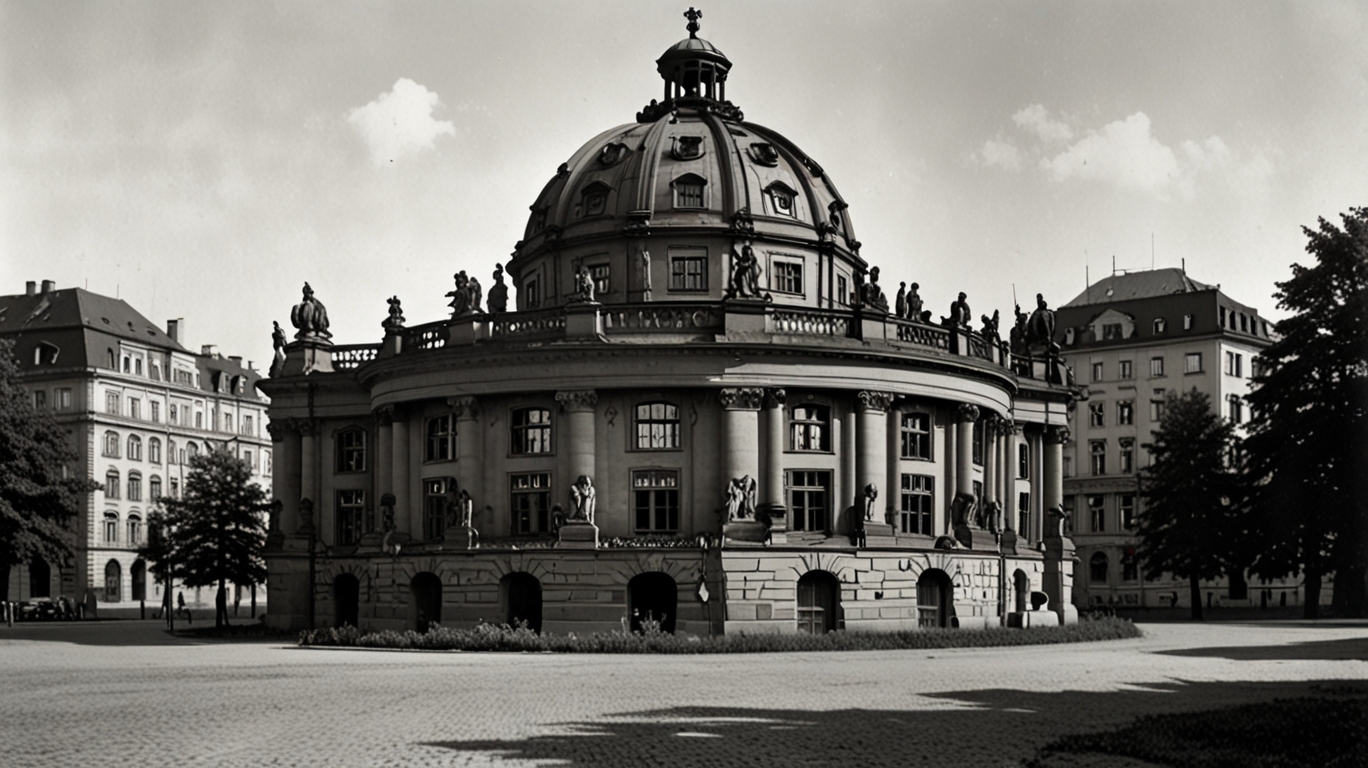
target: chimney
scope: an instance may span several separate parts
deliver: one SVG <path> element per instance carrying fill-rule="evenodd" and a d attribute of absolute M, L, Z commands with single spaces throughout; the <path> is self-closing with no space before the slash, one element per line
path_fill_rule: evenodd
<path fill-rule="evenodd" d="M 26 281 L 26 295 L 31 296 L 36 295 L 37 291 L 37 282 L 29 280 L 31 281 Z"/>
<path fill-rule="evenodd" d="M 227 358 L 241 368 L 243 359 L 242 356 L 230 356 Z"/>
<path fill-rule="evenodd" d="M 179 343 L 181 342 L 181 336 L 184 330 L 184 318 L 168 319 L 166 323 L 166 332 L 168 337 L 173 341 Z"/>
<path fill-rule="evenodd" d="M 209 344 L 207 345 L 202 345 L 201 350 L 201 354 L 205 356 L 217 357 L 216 349 L 216 345 Z"/>
<path fill-rule="evenodd" d="M 51 280 L 43 280 L 41 284 L 41 293 L 46 294 L 55 290 L 55 281 Z"/>
<path fill-rule="evenodd" d="M 246 367 L 248 370 L 255 371 L 255 367 L 254 362 L 249 360 Z"/>

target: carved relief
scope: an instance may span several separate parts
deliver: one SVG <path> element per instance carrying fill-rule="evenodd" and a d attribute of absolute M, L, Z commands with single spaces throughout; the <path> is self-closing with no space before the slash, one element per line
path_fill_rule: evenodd
<path fill-rule="evenodd" d="M 558 391 L 555 396 L 556 402 L 560 403 L 563 409 L 570 412 L 592 410 L 597 402 L 597 394 L 595 390 L 576 390 L 574 391 Z"/>
<path fill-rule="evenodd" d="M 761 407 L 764 396 L 764 390 L 760 388 L 724 388 L 719 391 L 719 400 L 724 408 L 728 410 L 757 410 Z"/>
<path fill-rule="evenodd" d="M 629 151 L 628 147 L 624 144 L 616 142 L 605 145 L 601 150 L 598 156 L 598 162 L 605 166 L 611 166 L 616 164 L 625 158 Z"/>
<path fill-rule="evenodd" d="M 876 391 L 859 391 L 857 394 L 859 405 L 861 411 L 886 411 L 891 407 L 894 397 L 892 393 Z"/>
<path fill-rule="evenodd" d="M 287 420 L 273 419 L 267 423 L 267 430 L 271 436 L 272 442 L 280 442 L 284 440 L 285 433 L 293 428 L 291 424 L 289 424 Z"/>
<path fill-rule="evenodd" d="M 962 403 L 958 405 L 956 413 L 958 422 L 972 422 L 978 420 L 980 412 L 977 406 L 966 403 Z"/>

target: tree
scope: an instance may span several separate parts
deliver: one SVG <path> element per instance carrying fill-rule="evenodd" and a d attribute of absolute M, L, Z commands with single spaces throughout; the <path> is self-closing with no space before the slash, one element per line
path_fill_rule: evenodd
<path fill-rule="evenodd" d="M 1235 560 L 1232 533 L 1237 530 L 1237 475 L 1226 467 L 1234 442 L 1233 426 L 1213 411 L 1209 396 L 1194 389 L 1179 396 L 1170 393 L 1154 441 L 1145 445 L 1151 456 L 1151 465 L 1141 473 L 1141 492 L 1146 505 L 1137 519 L 1139 550 L 1146 578 L 1156 578 L 1167 571 L 1190 582 L 1192 619 L 1202 620 L 1200 580 L 1222 577 Z"/>
<path fill-rule="evenodd" d="M 261 583 L 267 575 L 262 555 L 266 525 L 263 517 L 268 509 L 265 490 L 251 481 L 251 467 L 225 450 L 213 450 L 191 458 L 183 498 L 162 500 L 166 511 L 158 517 L 156 543 L 144 548 L 141 554 L 157 561 L 156 572 L 169 583 L 170 578 L 180 579 L 187 587 L 217 586 L 215 626 L 224 626 L 228 624 L 226 585 L 229 580 L 239 585 Z"/>
<path fill-rule="evenodd" d="M 1292 265 L 1292 278 L 1277 284 L 1278 307 L 1294 313 L 1274 326 L 1279 338 L 1257 358 L 1258 370 L 1249 399 L 1251 414 L 1245 464 L 1255 533 L 1250 538 L 1254 573 L 1274 579 L 1300 572 L 1304 574 L 1306 616 L 1317 617 L 1322 577 L 1335 573 L 1334 608 L 1339 615 L 1368 617 L 1368 208 L 1359 207 L 1341 216 L 1343 229 L 1321 218 L 1318 229 L 1303 228 L 1315 266 Z"/>
<path fill-rule="evenodd" d="M 83 508 L 86 495 L 101 487 L 95 481 L 70 474 L 70 469 L 79 465 L 77 452 L 51 415 L 34 407 L 31 393 L 19 384 L 19 366 L 13 355 L 13 342 L 0 339 L 0 600 L 8 595 L 11 566 L 41 558 L 49 563 L 62 563 L 73 553 L 76 540 L 71 521 Z"/>

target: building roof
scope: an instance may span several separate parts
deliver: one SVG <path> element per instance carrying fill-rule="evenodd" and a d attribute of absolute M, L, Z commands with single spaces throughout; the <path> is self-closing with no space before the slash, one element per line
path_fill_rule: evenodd
<path fill-rule="evenodd" d="M 140 343 L 181 352 L 188 352 L 183 346 L 171 338 L 159 327 L 121 299 L 104 296 L 79 288 L 69 288 L 38 293 L 0 296 L 0 335 L 16 335 L 26 333 L 78 328 L 97 331 Z"/>
<path fill-rule="evenodd" d="M 1189 278 L 1183 270 L 1176 268 L 1163 268 L 1154 270 L 1115 274 L 1098 281 L 1063 306 L 1070 307 L 1111 303 L 1128 300 L 1208 290 L 1214 287 Z"/>

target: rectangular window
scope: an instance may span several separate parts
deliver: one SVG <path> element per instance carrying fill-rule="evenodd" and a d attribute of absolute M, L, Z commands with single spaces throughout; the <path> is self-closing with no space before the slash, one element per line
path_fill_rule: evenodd
<path fill-rule="evenodd" d="M 902 413 L 901 418 L 901 458 L 906 459 L 932 460 L 931 433 L 931 422 L 930 415 L 926 413 Z"/>
<path fill-rule="evenodd" d="M 241 433 L 250 436 L 254 435 L 254 426 L 253 417 L 249 415 L 243 415 L 241 423 Z"/>
<path fill-rule="evenodd" d="M 362 472 L 366 469 L 365 453 L 366 449 L 365 441 L 366 433 L 360 429 L 350 429 L 337 433 L 336 439 L 336 471 L 341 473 Z"/>
<path fill-rule="evenodd" d="M 1023 442 L 1018 444 L 1018 463 L 1017 476 L 1020 480 L 1029 478 L 1029 449 L 1027 444 Z"/>
<path fill-rule="evenodd" d="M 364 509 L 364 491 L 359 489 L 349 489 L 336 491 L 336 540 L 338 545 L 353 545 L 357 543 L 364 532 L 362 528 Z"/>
<path fill-rule="evenodd" d="M 1106 475 L 1106 441 L 1090 441 L 1091 475 Z"/>
<path fill-rule="evenodd" d="M 1162 420 L 1164 412 L 1164 400 L 1152 400 L 1150 403 L 1150 421 L 1157 423 Z"/>
<path fill-rule="evenodd" d="M 120 395 L 116 392 L 106 392 L 106 412 L 111 415 L 120 415 Z"/>
<path fill-rule="evenodd" d="M 255 471 L 253 452 L 249 450 L 244 450 L 242 454 L 242 461 L 247 465 L 250 470 Z"/>
<path fill-rule="evenodd" d="M 33 393 L 34 408 L 38 410 L 42 410 L 46 408 L 47 399 L 45 390 L 35 390 Z"/>
<path fill-rule="evenodd" d="M 512 519 L 512 534 L 517 535 L 535 534 L 550 531 L 550 473 L 525 473 L 510 475 L 510 487 Z"/>
<path fill-rule="evenodd" d="M 1031 526 L 1030 503 L 1030 496 L 1029 492 L 1020 492 L 1018 495 L 1018 514 L 1017 527 L 1016 531 L 1019 536 L 1025 539 L 1030 539 L 1032 532 Z"/>
<path fill-rule="evenodd" d="M 793 294 L 800 294 L 804 293 L 803 278 L 803 266 L 802 262 L 775 259 L 772 264 L 771 285 L 771 290 Z"/>
<path fill-rule="evenodd" d="M 448 478 L 430 478 L 423 481 L 424 493 L 424 524 L 423 535 L 425 541 L 433 542 L 442 540 L 445 532 L 446 514 L 448 503 Z"/>
<path fill-rule="evenodd" d="M 69 388 L 58 388 L 55 393 L 56 397 L 56 401 L 55 405 L 57 410 L 69 410 L 72 406 L 72 390 Z"/>
<path fill-rule="evenodd" d="M 196 411 L 194 415 L 195 429 L 203 429 L 203 413 L 200 411 Z"/>
<path fill-rule="evenodd" d="M 551 410 L 542 408 L 531 407 L 514 409 L 510 421 L 510 453 L 517 455 L 540 454 L 548 454 L 552 452 L 551 433 Z"/>
<path fill-rule="evenodd" d="M 799 405 L 792 408 L 790 412 L 790 426 L 791 448 L 794 451 L 826 452 L 830 450 L 830 421 L 829 410 L 826 406 L 816 405 Z"/>
<path fill-rule="evenodd" d="M 849 306 L 849 293 L 848 280 L 846 276 L 842 275 L 837 277 L 837 291 L 836 295 L 838 304 L 842 306 Z"/>
<path fill-rule="evenodd" d="M 1119 361 L 1119 378 L 1123 380 L 1131 379 L 1133 375 L 1132 361 L 1128 360 Z"/>
<path fill-rule="evenodd" d="M 160 408 L 161 404 L 157 401 L 152 401 L 149 403 L 150 411 L 150 418 L 153 423 L 160 423 L 161 419 Z"/>
<path fill-rule="evenodd" d="M 673 251 L 670 256 L 669 290 L 686 292 L 703 291 L 708 291 L 707 276 L 707 258 L 705 249 L 688 249 L 688 255 L 676 255 Z"/>
<path fill-rule="evenodd" d="M 139 399 L 135 398 L 129 398 L 129 417 L 133 419 L 140 419 L 141 417 L 140 413 L 141 409 L 140 407 L 141 403 Z"/>
<path fill-rule="evenodd" d="M 1121 323 L 1111 323 L 1102 325 L 1102 340 L 1106 341 L 1113 340 L 1119 340 L 1123 338 L 1123 327 Z"/>
<path fill-rule="evenodd" d="M 1135 494 L 1120 494 L 1118 497 L 1119 510 L 1123 529 L 1129 531 L 1135 529 Z"/>
<path fill-rule="evenodd" d="M 1134 401 L 1126 400 L 1117 402 L 1117 425 L 1132 425 L 1134 417 Z"/>
<path fill-rule="evenodd" d="M 1183 328 L 1185 331 L 1192 330 L 1194 322 L 1194 316 L 1191 314 L 1185 314 L 1183 320 Z"/>
<path fill-rule="evenodd" d="M 934 478 L 926 475 L 901 474 L 900 516 L 900 532 L 933 536 Z"/>
<path fill-rule="evenodd" d="M 130 501 L 142 501 L 142 496 L 141 490 L 142 486 L 141 477 L 137 475 L 130 475 L 128 479 L 128 492 L 127 499 Z"/>
<path fill-rule="evenodd" d="M 1119 453 L 1120 459 L 1120 472 L 1123 474 L 1131 474 L 1134 470 L 1134 444 L 1129 440 L 1123 440 L 1120 445 L 1120 449 Z"/>
<path fill-rule="evenodd" d="M 676 193 L 676 207 L 683 208 L 700 208 L 704 206 L 704 185 L 701 181 L 680 179 L 673 182 Z"/>
<path fill-rule="evenodd" d="M 540 307 L 541 301 L 541 293 L 539 283 L 536 279 L 526 281 L 523 288 L 524 300 L 524 307 L 528 309 L 535 309 Z"/>
<path fill-rule="evenodd" d="M 636 449 L 641 450 L 675 450 L 681 447 L 678 406 L 667 402 L 640 403 L 635 408 L 636 428 Z"/>
<path fill-rule="evenodd" d="M 594 264 L 588 267 L 588 271 L 594 286 L 595 297 L 605 295 L 610 291 L 610 264 Z"/>
<path fill-rule="evenodd" d="M 633 493 L 635 530 L 639 533 L 676 533 L 679 528 L 679 473 L 675 470 L 647 470 L 633 471 L 631 480 Z"/>
<path fill-rule="evenodd" d="M 1104 414 L 1105 404 L 1101 402 L 1089 403 L 1089 425 L 1094 428 L 1103 427 L 1105 424 Z"/>
<path fill-rule="evenodd" d="M 1101 362 L 1094 362 L 1091 367 L 1092 376 L 1091 381 L 1094 382 L 1099 382 L 1103 381 L 1104 373 L 1104 364 Z"/>
<path fill-rule="evenodd" d="M 223 413 L 223 431 L 231 434 L 234 430 L 234 421 L 233 414 L 229 413 Z"/>
<path fill-rule="evenodd" d="M 169 407 L 169 423 L 174 424 L 178 424 L 178 408 L 176 404 L 171 404 Z"/>
<path fill-rule="evenodd" d="M 1231 422 L 1237 425 L 1242 424 L 1244 420 L 1244 412 L 1242 399 L 1237 395 L 1231 395 L 1229 398 L 1229 417 Z"/>
<path fill-rule="evenodd" d="M 1197 373 L 1202 372 L 1202 355 L 1199 351 L 1185 354 L 1184 363 L 1185 373 Z"/>
<path fill-rule="evenodd" d="M 1101 495 L 1091 495 L 1087 497 L 1089 509 L 1091 526 L 1091 531 L 1098 533 L 1105 532 L 1106 528 L 1105 521 L 1105 496 Z"/>
<path fill-rule="evenodd" d="M 449 413 L 428 420 L 427 425 L 425 461 L 450 461 L 454 456 L 454 431 L 452 427 L 452 417 Z"/>
<path fill-rule="evenodd" d="M 1158 357 L 1152 357 L 1150 361 L 1150 377 L 1159 377 L 1164 376 L 1164 358 L 1160 356 Z"/>
<path fill-rule="evenodd" d="M 788 488 L 788 500 L 795 531 L 824 532 L 828 530 L 831 473 L 827 471 L 791 470 L 786 473 L 786 480 Z"/>
<path fill-rule="evenodd" d="M 984 432 L 985 426 L 982 420 L 974 423 L 972 431 L 972 460 L 975 465 L 983 465 L 984 461 L 984 453 L 985 447 Z"/>

